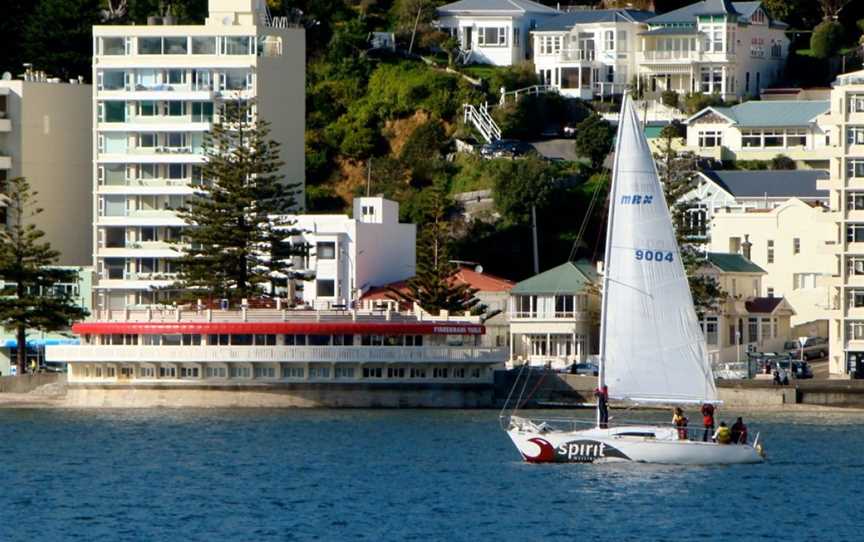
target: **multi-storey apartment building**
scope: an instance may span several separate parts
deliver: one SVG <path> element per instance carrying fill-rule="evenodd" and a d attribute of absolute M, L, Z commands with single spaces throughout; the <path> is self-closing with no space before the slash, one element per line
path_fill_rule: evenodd
<path fill-rule="evenodd" d="M 611 9 L 607 10 L 586 10 L 563 13 L 539 22 L 532 33 L 535 70 L 544 84 L 554 87 L 563 95 L 591 100 L 595 95 L 603 96 L 621 93 L 636 72 L 637 36 L 643 27 L 642 22 L 653 16 L 651 12 L 626 9 Z"/>
<path fill-rule="evenodd" d="M 837 243 L 833 252 L 837 259 L 836 270 L 837 275 L 833 284 L 833 313 L 829 329 L 830 351 L 829 369 L 832 375 L 864 377 L 864 70 L 840 76 L 835 82 L 831 94 L 831 108 L 826 120 L 835 151 L 830 160 L 830 179 L 822 182 L 824 187 L 830 189 L 831 221 L 836 227 Z"/>
<path fill-rule="evenodd" d="M 654 96 L 667 89 L 681 93 L 700 92 L 708 94 L 718 94 L 725 99 L 759 95 L 760 89 L 771 84 L 778 79 L 785 64 L 789 42 L 785 35 L 786 25 L 769 17 L 760 1 L 744 2 L 732 2 L 728 0 L 704 0 L 646 20 L 649 29 L 641 33 L 638 59 L 640 83 L 648 96 Z"/>
<path fill-rule="evenodd" d="M 250 121 L 265 120 L 272 124 L 270 137 L 281 144 L 282 173 L 287 183 L 304 183 L 304 117 L 305 31 L 270 19 L 264 0 L 209 0 L 209 16 L 203 25 L 99 26 L 93 28 L 94 133 L 93 181 L 95 226 L 93 233 L 97 307 L 120 309 L 131 306 L 154 304 L 169 298 L 172 293 L 163 289 L 173 283 L 178 253 L 169 243 L 179 238 L 185 223 L 175 212 L 203 179 L 204 136 L 227 103 L 239 100 L 252 103 Z M 297 201 L 304 201 L 302 190 Z"/>
<path fill-rule="evenodd" d="M 67 83 L 28 69 L 22 80 L 12 80 L 10 76 L 0 81 L 0 184 L 15 177 L 26 177 L 32 189 L 38 193 L 37 202 L 44 212 L 36 217 L 35 225 L 45 232 L 45 239 L 60 253 L 59 264 L 74 266 L 90 265 L 92 258 L 91 236 L 87 234 L 92 224 L 90 187 L 92 182 L 91 155 L 91 87 L 80 83 L 77 79 Z M 0 223 L 6 224 L 6 206 L 0 201 Z"/>

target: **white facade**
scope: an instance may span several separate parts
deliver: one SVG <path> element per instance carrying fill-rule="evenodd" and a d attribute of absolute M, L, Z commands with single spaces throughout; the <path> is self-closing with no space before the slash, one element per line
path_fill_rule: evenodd
<path fill-rule="evenodd" d="M 832 375 L 840 376 L 853 375 L 858 378 L 864 377 L 864 234 L 864 144 L 864 70 L 840 76 L 834 84 L 831 96 L 831 110 L 826 120 L 835 149 L 830 160 L 830 179 L 824 182 L 824 187 L 830 190 L 831 222 L 834 226 L 835 244 L 830 254 L 836 255 L 835 268 L 836 277 L 832 285 L 833 310 L 829 333 L 830 347 L 829 368 Z"/>
<path fill-rule="evenodd" d="M 94 264 L 97 277 L 97 307 L 115 309 L 157 303 L 161 298 L 152 289 L 172 284 L 176 271 L 174 262 L 178 254 L 168 242 L 179 237 L 184 221 L 173 212 L 193 193 L 194 185 L 207 180 L 201 178 L 204 136 L 226 101 L 254 99 L 253 116 L 271 122 L 271 138 L 279 142 L 285 182 L 304 184 L 304 113 L 305 36 L 302 28 L 277 28 L 272 25 L 263 0 L 210 0 L 210 17 L 200 26 L 94 26 L 93 161 Z"/>
<path fill-rule="evenodd" d="M 92 242 L 89 233 L 92 223 L 90 188 L 92 181 L 90 158 L 92 154 L 91 139 L 91 87 L 76 81 L 67 83 L 28 71 L 24 80 L 0 80 L 0 182 L 17 177 L 26 177 L 32 189 L 38 193 L 37 200 L 43 210 L 34 223 L 46 234 L 44 239 L 60 252 L 59 264 L 77 266 L 89 265 L 92 261 Z M 6 216 L 4 207 L 0 222 L 5 224 Z"/>
<path fill-rule="evenodd" d="M 732 160 L 770 160 L 781 154 L 794 160 L 799 167 L 827 169 L 828 159 L 831 151 L 829 134 L 819 121 L 828 110 L 828 101 L 777 101 L 767 102 L 750 102 L 729 108 L 709 107 L 695 114 L 686 121 L 687 128 L 686 149 L 700 156 L 723 161 Z"/>
<path fill-rule="evenodd" d="M 461 60 L 467 63 L 489 64 L 499 66 L 509 66 L 532 60 L 530 33 L 537 23 L 557 14 L 558 10 L 527 0 L 498 0 L 488 1 L 462 0 L 438 8 L 437 27 L 458 39 L 462 53 Z"/>
<path fill-rule="evenodd" d="M 779 79 L 785 66 L 790 41 L 785 37 L 786 25 L 770 19 L 759 2 L 729 2 L 725 0 L 704 0 L 647 20 L 648 30 L 642 33 L 638 61 L 641 87 L 648 96 L 655 97 L 664 90 L 673 90 L 681 94 L 696 92 L 719 95 L 726 100 L 748 96 L 758 96 L 761 90 Z"/>
<path fill-rule="evenodd" d="M 767 272 L 761 278 L 759 291 L 755 295 L 763 297 L 783 297 L 796 312 L 791 321 L 791 326 L 802 326 L 803 335 L 817 336 L 822 328 L 821 321 L 827 320 L 830 314 L 831 300 L 830 282 L 836 270 L 836 264 L 829 255 L 836 247 L 835 227 L 827 220 L 829 213 L 824 207 L 810 205 L 794 197 L 772 209 L 764 209 L 748 212 L 720 209 L 714 214 L 711 226 L 710 251 L 740 253 Z M 745 252 L 746 242 L 750 246 Z"/>
<path fill-rule="evenodd" d="M 605 96 L 622 93 L 636 72 L 638 33 L 645 27 L 641 22 L 648 18 L 651 12 L 617 9 L 566 13 L 542 22 L 532 34 L 535 70 L 542 82 L 555 88 L 563 95 L 589 100 L 596 95 Z"/>
<path fill-rule="evenodd" d="M 295 293 L 298 302 L 317 308 L 340 306 L 348 308 L 369 288 L 411 278 L 416 272 L 416 225 L 399 223 L 399 204 L 379 197 L 358 197 L 353 201 L 353 218 L 345 215 L 299 215 L 290 219 L 297 221 L 292 227 L 304 232 L 294 241 L 306 243 L 311 248 L 307 261 L 297 261 L 294 269 L 308 271 L 314 278 L 302 282 L 302 292 Z"/>

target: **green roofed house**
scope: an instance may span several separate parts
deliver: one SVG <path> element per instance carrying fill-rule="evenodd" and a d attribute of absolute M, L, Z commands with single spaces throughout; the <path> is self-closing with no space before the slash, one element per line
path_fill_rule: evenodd
<path fill-rule="evenodd" d="M 600 281 L 595 265 L 585 260 L 567 262 L 518 283 L 510 290 L 509 317 L 510 321 L 510 362 L 517 365 L 528 363 L 532 365 L 562 368 L 570 364 L 585 362 L 591 354 L 595 354 L 599 327 L 599 304 Z"/>
<path fill-rule="evenodd" d="M 688 149 L 700 156 L 726 161 L 737 160 L 770 160 L 780 154 L 784 155 L 797 162 L 798 168 L 827 169 L 833 151 L 826 122 L 830 107 L 828 100 L 773 100 L 769 101 L 751 101 L 727 107 L 713 106 L 704 108 L 686 120 L 687 132 L 686 143 Z"/>
<path fill-rule="evenodd" d="M 776 296 L 761 297 L 761 280 L 767 274 L 765 270 L 748 259 L 745 254 L 706 252 L 704 265 L 699 270 L 699 275 L 713 277 L 726 295 L 718 304 L 715 310 L 702 316 L 700 321 L 705 336 L 708 355 L 721 378 L 729 368 L 727 364 L 746 361 L 748 352 L 782 352 L 784 343 L 790 339 L 791 330 L 790 321 L 795 312 L 785 298 Z M 749 253 L 749 246 L 743 246 L 744 253 Z"/>

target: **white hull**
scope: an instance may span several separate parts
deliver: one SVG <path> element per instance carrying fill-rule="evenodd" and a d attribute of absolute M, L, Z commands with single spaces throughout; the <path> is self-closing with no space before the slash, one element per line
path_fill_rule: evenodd
<path fill-rule="evenodd" d="M 595 428 L 569 431 L 549 430 L 521 418 L 514 418 L 507 432 L 525 461 L 535 463 L 601 463 L 626 461 L 662 464 L 691 465 L 736 464 L 759 463 L 764 460 L 758 446 L 748 444 L 730 445 L 690 440 L 679 440 L 675 428 L 655 426 L 621 426 L 607 429 Z"/>

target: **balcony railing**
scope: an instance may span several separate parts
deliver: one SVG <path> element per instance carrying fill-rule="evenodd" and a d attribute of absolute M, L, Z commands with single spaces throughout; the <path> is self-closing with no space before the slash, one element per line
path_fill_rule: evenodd
<path fill-rule="evenodd" d="M 561 61 L 594 61 L 596 58 L 596 50 L 592 49 L 562 49 L 559 56 Z"/>
<path fill-rule="evenodd" d="M 46 350 L 46 359 L 50 361 L 107 363 L 140 362 L 179 363 L 214 362 L 229 363 L 264 362 L 384 363 L 504 363 L 507 355 L 506 349 L 498 348 L 431 347 L 299 346 L 148 346 L 136 345 L 124 346 L 79 345 L 50 347 Z"/>
<path fill-rule="evenodd" d="M 681 61 L 700 60 L 703 53 L 697 50 L 646 50 L 641 53 L 643 60 L 650 61 Z"/>
<path fill-rule="evenodd" d="M 510 320 L 545 320 L 556 319 L 569 320 L 586 318 L 588 315 L 587 311 L 583 310 L 576 310 L 574 311 L 557 311 L 553 312 L 543 311 L 515 311 L 510 313 Z"/>

